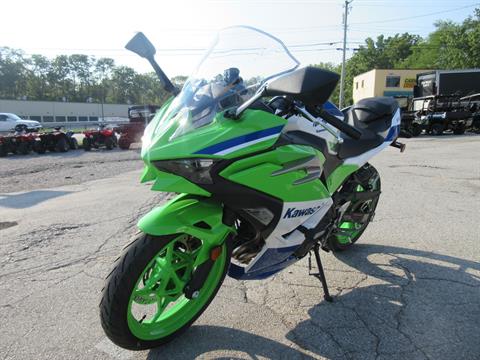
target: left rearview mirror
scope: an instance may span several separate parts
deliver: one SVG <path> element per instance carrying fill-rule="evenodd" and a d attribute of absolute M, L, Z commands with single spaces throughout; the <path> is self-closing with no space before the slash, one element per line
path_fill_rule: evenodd
<path fill-rule="evenodd" d="M 131 51 L 144 58 L 149 59 L 153 58 L 156 52 L 156 50 L 152 43 L 148 39 L 142 32 L 138 32 L 127 44 L 125 47 L 126 49 Z"/>

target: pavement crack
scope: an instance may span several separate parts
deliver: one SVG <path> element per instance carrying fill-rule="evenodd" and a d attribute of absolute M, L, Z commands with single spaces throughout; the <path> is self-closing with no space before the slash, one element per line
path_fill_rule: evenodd
<path fill-rule="evenodd" d="M 405 309 L 408 305 L 408 301 L 405 295 L 406 288 L 415 282 L 415 278 L 411 271 L 404 265 L 397 261 L 396 265 L 403 270 L 407 279 L 408 280 L 406 284 L 399 284 L 401 290 L 400 295 L 400 301 L 401 305 L 398 311 L 395 315 L 394 313 L 394 318 L 397 324 L 395 329 L 406 338 L 412 345 L 415 349 L 421 353 L 425 358 L 430 359 L 430 358 L 422 348 L 417 345 L 412 337 L 406 332 L 402 330 L 402 321 Z M 397 259 L 401 259 L 397 257 Z"/>
<path fill-rule="evenodd" d="M 239 289 L 242 293 L 243 296 L 242 301 L 245 303 L 249 303 L 247 292 L 248 292 L 248 288 L 246 286 L 245 281 L 241 281 L 240 283 L 239 281 L 240 286 Z"/>

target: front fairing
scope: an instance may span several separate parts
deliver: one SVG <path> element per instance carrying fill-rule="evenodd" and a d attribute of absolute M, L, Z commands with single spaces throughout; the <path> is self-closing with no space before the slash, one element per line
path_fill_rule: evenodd
<path fill-rule="evenodd" d="M 246 110 L 239 120 L 228 119 L 224 116 L 224 112 L 218 113 L 210 124 L 199 128 L 192 132 L 172 138 L 173 135 L 181 124 L 173 118 L 168 120 L 168 103 L 159 111 L 154 119 L 148 126 L 144 134 L 141 154 L 146 166 L 142 181 L 155 181 L 152 190 L 178 192 L 186 192 L 194 194 L 208 196 L 208 192 L 180 176 L 160 171 L 154 166 L 153 162 L 159 160 L 198 158 L 229 159 L 266 149 L 272 146 L 277 140 L 283 127 L 286 123 L 285 119 L 260 110 Z"/>
<path fill-rule="evenodd" d="M 287 120 L 268 112 L 260 110 L 247 109 L 237 121 L 224 116 L 227 110 L 233 110 L 260 94 L 265 88 L 269 80 L 295 70 L 300 64 L 280 40 L 260 30 L 246 26 L 238 26 L 224 29 L 219 32 L 203 58 L 189 77 L 176 97 L 169 100 L 157 113 L 146 129 L 143 137 L 142 157 L 148 167 L 142 180 L 156 180 L 154 190 L 186 192 L 205 195 L 205 190 L 179 176 L 163 173 L 155 167 L 154 162 L 178 159 L 206 158 L 211 159 L 230 159 L 268 148 L 275 143 Z M 178 168 L 167 167 L 168 171 L 178 171 Z M 189 179 L 189 173 L 182 174 Z M 192 163 L 188 160 L 181 163 Z"/>
<path fill-rule="evenodd" d="M 172 139 L 172 135 L 178 128 L 177 122 L 165 123 L 158 119 L 159 124 L 155 127 L 154 121 L 144 134 L 142 150 L 142 157 L 145 162 L 150 162 L 154 160 L 161 160 L 194 157 L 231 158 L 272 146 L 287 120 L 261 110 L 246 110 L 240 120 L 233 120 L 225 117 L 223 112 L 217 114 L 211 123 L 187 134 Z"/>

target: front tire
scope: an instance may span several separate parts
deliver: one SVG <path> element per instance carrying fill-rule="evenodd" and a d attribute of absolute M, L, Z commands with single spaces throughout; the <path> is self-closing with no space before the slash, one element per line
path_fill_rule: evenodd
<path fill-rule="evenodd" d="M 82 142 L 82 146 L 85 151 L 91 151 L 92 145 L 90 139 L 86 137 L 85 136 Z"/>
<path fill-rule="evenodd" d="M 106 137 L 105 142 L 105 146 L 107 150 L 112 150 L 114 146 L 114 141 L 112 137 Z"/>
<path fill-rule="evenodd" d="M 120 149 L 124 150 L 128 150 L 131 144 L 131 142 L 126 138 L 121 136 L 118 142 L 118 145 Z"/>
<path fill-rule="evenodd" d="M 197 298 L 191 299 L 184 298 L 183 290 L 190 277 L 195 257 L 205 243 L 200 240 L 184 234 L 165 236 L 153 236 L 141 233 L 125 249 L 116 262 L 113 270 L 107 277 L 100 304 L 101 324 L 107 336 L 117 345 L 130 350 L 139 350 L 157 347 L 175 338 L 188 328 L 204 311 L 215 296 L 223 281 L 230 262 L 230 250 L 228 240 L 222 246 L 222 252 L 215 262 Z"/>
<path fill-rule="evenodd" d="M 443 133 L 445 129 L 444 125 L 440 124 L 433 124 L 431 128 L 433 135 L 439 136 L 443 135 Z"/>
<path fill-rule="evenodd" d="M 0 144 L 0 157 L 6 157 L 8 154 L 7 146 L 4 144 Z"/>
<path fill-rule="evenodd" d="M 458 135 L 463 135 L 465 133 L 466 129 L 466 128 L 465 124 L 460 124 L 462 125 L 459 125 L 453 129 L 453 134 Z"/>
<path fill-rule="evenodd" d="M 421 125 L 414 123 L 410 128 L 410 132 L 413 137 L 417 137 L 418 136 L 422 133 L 422 129 Z"/>
<path fill-rule="evenodd" d="M 79 146 L 78 143 L 77 139 L 73 137 L 70 137 L 69 140 L 69 144 L 70 150 L 77 150 Z"/>
<path fill-rule="evenodd" d="M 70 147 L 66 138 L 67 137 L 60 137 L 58 140 L 55 148 L 56 152 L 67 152 L 70 148 Z"/>
<path fill-rule="evenodd" d="M 30 153 L 30 146 L 28 142 L 20 142 L 18 146 L 18 152 L 23 155 L 26 155 Z"/>

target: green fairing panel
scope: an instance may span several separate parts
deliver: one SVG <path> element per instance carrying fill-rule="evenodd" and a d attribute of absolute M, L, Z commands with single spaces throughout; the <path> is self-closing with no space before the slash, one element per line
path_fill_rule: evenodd
<path fill-rule="evenodd" d="M 276 137 L 260 142 L 223 156 L 196 154 L 200 150 L 222 142 L 258 131 L 286 124 L 286 119 L 258 110 L 246 110 L 240 120 L 232 120 L 224 117 L 223 113 L 219 114 L 211 124 L 198 128 L 193 132 L 170 139 L 177 128 L 174 118 L 169 119 L 168 109 L 169 103 L 157 112 L 156 118 L 165 116 L 165 119 L 161 119 L 156 128 L 148 127 L 143 138 L 142 157 L 146 166 L 141 179 L 142 182 L 155 181 L 151 190 L 181 193 L 188 193 L 196 195 L 211 196 L 210 193 L 184 178 L 176 175 L 160 171 L 151 162 L 156 160 L 201 157 L 216 158 L 231 158 L 266 149 L 272 146 L 277 141 Z"/>
<path fill-rule="evenodd" d="M 208 243 L 207 250 L 214 246 L 221 244 L 229 233 L 235 233 L 234 229 L 223 224 L 223 208 L 221 204 L 206 198 L 198 198 L 188 194 L 182 194 L 160 207 L 155 208 L 141 218 L 137 225 L 141 231 L 148 234 L 158 236 L 184 233 L 198 238 Z M 205 261 L 208 251 L 197 258 L 198 263 Z M 199 225 L 200 222 L 206 223 L 209 228 Z"/>
<path fill-rule="evenodd" d="M 327 186 L 328 190 L 332 195 L 336 191 L 341 184 L 346 180 L 346 178 L 359 169 L 358 165 L 347 164 L 349 165 L 341 165 L 334 170 L 327 179 Z"/>
<path fill-rule="evenodd" d="M 319 167 L 325 162 L 325 158 L 321 153 L 310 147 L 298 145 L 288 145 L 277 148 L 274 150 L 237 161 L 222 171 L 219 175 L 232 181 L 268 194 L 287 202 L 310 201 L 330 197 L 330 194 L 319 178 L 303 184 L 293 185 L 295 181 L 306 177 L 307 173 L 304 168 L 288 172 L 280 175 L 272 176 L 272 173 L 283 168 L 287 163 L 301 159 L 307 159 L 313 156 L 317 156 Z"/>
<path fill-rule="evenodd" d="M 165 119 L 161 120 L 155 129 L 147 129 L 144 136 L 144 143 L 142 149 L 142 158 L 146 163 L 155 160 L 199 157 L 222 158 L 232 158 L 269 148 L 278 140 L 274 137 L 223 156 L 208 155 L 202 155 L 199 151 L 222 142 L 226 141 L 258 131 L 286 124 L 286 120 L 282 118 L 260 110 L 246 110 L 239 121 L 225 118 L 223 113 L 219 113 L 212 123 L 199 128 L 192 132 L 170 139 L 178 127 L 175 123 L 175 118 L 168 119 L 169 114 L 165 115 Z"/>

